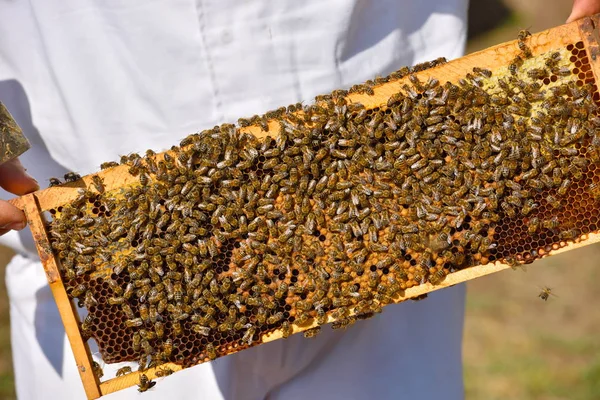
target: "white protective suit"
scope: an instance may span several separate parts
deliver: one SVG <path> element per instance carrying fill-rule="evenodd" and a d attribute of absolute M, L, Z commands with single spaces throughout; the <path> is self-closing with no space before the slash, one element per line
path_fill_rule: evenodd
<path fill-rule="evenodd" d="M 34 145 L 21 159 L 32 175 L 45 185 L 49 177 L 71 170 L 86 174 L 98 170 L 100 163 L 134 151 L 167 149 L 189 133 L 300 101 L 308 102 L 316 95 L 390 73 L 404 65 L 410 65 L 443 56 L 451 59 L 462 55 L 465 41 L 467 0 L 21 0 L 0 2 L 0 100 L 4 101 Z M 464 298 L 463 285 L 432 294 L 427 301 L 388 306 L 382 314 L 340 332 L 327 329 L 311 341 L 297 335 L 182 371 L 159 382 L 155 388 L 143 395 L 145 399 L 345 399 L 459 399 L 463 397 L 461 350 Z M 83 399 L 84 394 L 66 336 L 28 231 L 7 234 L 1 239 L 19 253 L 8 266 L 6 277 L 11 304 L 12 343 L 17 391 L 21 399 Z M 138 396 L 134 387 L 105 397 L 110 400 Z M 106 365 L 105 376 L 113 378 L 116 366 Z"/>

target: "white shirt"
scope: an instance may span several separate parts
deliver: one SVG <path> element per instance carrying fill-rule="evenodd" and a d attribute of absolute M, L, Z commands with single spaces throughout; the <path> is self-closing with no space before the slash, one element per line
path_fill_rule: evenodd
<path fill-rule="evenodd" d="M 0 96 L 35 146 L 20 159 L 43 186 L 48 178 L 72 170 L 85 174 L 96 171 L 100 163 L 134 151 L 167 149 L 189 133 L 300 101 L 308 102 L 316 95 L 390 73 L 404 65 L 410 65 L 443 56 L 450 59 L 462 55 L 465 40 L 467 0 L 301 0 L 34 0 L 0 2 Z M 227 399 L 296 399 L 309 395 L 318 399 L 460 398 L 462 394 L 460 347 L 464 298 L 462 286 L 432 296 L 425 302 L 387 307 L 384 314 L 339 333 L 328 330 L 312 341 L 297 335 L 187 370 L 159 383 L 145 398 L 161 397 Z M 60 322 L 29 236 L 12 232 L 1 240 L 26 256 L 14 259 L 6 273 L 11 303 L 11 323 L 17 390 L 21 398 L 44 398 L 50 392 L 62 398 L 81 398 L 82 390 Z M 119 398 L 135 392 L 128 390 L 108 397 Z"/>

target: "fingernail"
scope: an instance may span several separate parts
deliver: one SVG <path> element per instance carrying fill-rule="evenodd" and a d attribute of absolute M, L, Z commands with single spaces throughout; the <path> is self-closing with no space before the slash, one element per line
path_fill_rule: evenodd
<path fill-rule="evenodd" d="M 26 176 L 31 179 L 31 180 L 35 182 L 35 183 L 38 187 L 39 189 L 39 183 L 34 177 L 27 173 L 26 172 Z"/>
<path fill-rule="evenodd" d="M 25 228 L 26 224 L 26 222 L 22 221 L 18 221 L 20 222 L 15 222 L 7 224 L 1 227 L 0 228 L 0 229 L 4 229 L 15 230 L 19 231 Z"/>

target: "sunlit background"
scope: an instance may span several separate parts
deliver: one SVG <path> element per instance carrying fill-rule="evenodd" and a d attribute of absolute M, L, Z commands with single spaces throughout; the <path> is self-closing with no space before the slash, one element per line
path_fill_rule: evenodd
<path fill-rule="evenodd" d="M 583 400 L 600 399 L 600 277 L 597 266 L 600 255 L 600 245 L 594 245 L 537 262 L 527 268 L 527 272 L 509 271 L 476 280 L 468 284 L 467 315 L 464 339 L 465 384 L 467 400 L 482 399 Z M 473 0 L 470 12 L 470 39 L 467 52 L 472 52 L 515 38 L 519 30 L 527 28 L 534 33 L 563 23 L 569 13 L 572 0 Z M 0 399 L 15 398 L 10 347 L 9 311 L 3 279 L 0 279 Z M 550 286 L 557 295 L 546 302 L 537 297 L 541 286 Z M 8 250 L 0 249 L 0 275 L 4 275 L 4 267 L 12 255 Z"/>

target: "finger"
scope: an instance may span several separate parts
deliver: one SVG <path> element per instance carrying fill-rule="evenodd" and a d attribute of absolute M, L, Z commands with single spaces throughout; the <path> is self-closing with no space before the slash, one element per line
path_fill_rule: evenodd
<path fill-rule="evenodd" d="M 600 12 L 600 0 L 574 0 L 571 14 L 567 20 L 567 23 L 577 20 L 581 18 L 595 14 Z"/>
<path fill-rule="evenodd" d="M 25 228 L 26 224 L 26 220 L 25 216 L 23 212 L 6 201 L 0 200 L 0 230 L 21 230 Z"/>
<path fill-rule="evenodd" d="M 39 184 L 34 178 L 27 174 L 25 169 L 18 159 L 13 159 L 0 165 L 0 186 L 11 193 L 18 195 L 23 195 L 35 191 L 39 189 Z"/>

